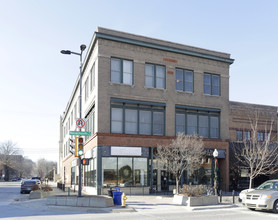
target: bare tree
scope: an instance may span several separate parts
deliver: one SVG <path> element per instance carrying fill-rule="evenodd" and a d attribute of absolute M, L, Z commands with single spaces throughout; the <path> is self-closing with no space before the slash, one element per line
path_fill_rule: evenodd
<path fill-rule="evenodd" d="M 259 124 L 262 124 L 259 111 L 254 111 L 249 113 L 250 128 L 251 132 L 250 139 L 248 138 L 243 139 L 243 141 L 239 143 L 234 143 L 233 146 L 234 154 L 240 165 L 249 169 L 249 178 L 250 176 L 249 188 L 252 188 L 253 179 L 259 175 L 268 175 L 276 173 L 278 170 L 277 161 L 278 163 L 278 149 L 277 142 L 272 141 L 272 137 L 274 139 L 275 135 L 272 135 L 273 127 L 274 123 L 274 119 L 264 122 L 264 132 L 259 128 Z M 264 138 L 259 137 L 259 132 L 264 134 Z"/>
<path fill-rule="evenodd" d="M 5 175 L 5 179 L 6 181 L 9 180 L 10 177 L 9 176 L 11 171 L 16 169 L 16 161 L 20 158 L 18 157 L 22 157 L 21 152 L 21 151 L 17 146 L 17 144 L 12 142 L 13 141 L 8 141 L 0 144 L 0 163 L 2 163 L 4 168 Z"/>
<path fill-rule="evenodd" d="M 28 159 L 22 157 L 22 158 L 19 159 L 16 163 L 16 168 L 18 175 L 16 176 L 21 177 L 26 177 L 31 176 L 31 174 L 33 170 L 35 164 L 34 163 L 32 160 Z"/>
<path fill-rule="evenodd" d="M 47 159 L 40 159 L 37 161 L 36 172 L 39 177 L 47 177 L 50 173 L 51 172 L 52 172 L 54 167 L 56 168 L 57 165 L 56 162 L 45 160 Z"/>
<path fill-rule="evenodd" d="M 167 146 L 157 146 L 157 153 L 156 157 L 160 164 L 161 164 L 171 173 L 176 177 L 176 193 L 179 194 L 179 182 L 183 172 L 186 170 L 192 170 L 198 169 L 201 165 L 201 160 L 205 154 L 203 147 L 203 143 L 202 139 L 196 136 L 191 136 L 185 135 L 181 133 L 178 133 L 177 138 L 173 140 L 171 144 Z"/>

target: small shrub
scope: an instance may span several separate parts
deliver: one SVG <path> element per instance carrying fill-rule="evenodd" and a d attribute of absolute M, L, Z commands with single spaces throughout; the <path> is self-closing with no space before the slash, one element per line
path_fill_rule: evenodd
<path fill-rule="evenodd" d="M 38 184 L 35 184 L 34 186 L 33 184 L 32 191 L 36 191 L 40 189 Z"/>
<path fill-rule="evenodd" d="M 47 186 L 42 187 L 42 190 L 45 192 L 53 191 L 52 187 L 51 187 L 47 185 Z"/>
<path fill-rule="evenodd" d="M 201 185 L 183 185 L 183 186 L 180 191 L 180 194 L 182 194 L 189 197 L 195 196 L 199 196 L 203 195 L 206 191 L 206 190 L 205 186 Z"/>

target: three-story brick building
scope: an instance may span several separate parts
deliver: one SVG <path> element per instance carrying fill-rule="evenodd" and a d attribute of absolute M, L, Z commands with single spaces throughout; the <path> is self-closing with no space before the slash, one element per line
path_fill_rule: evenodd
<path fill-rule="evenodd" d="M 150 189 L 162 190 L 161 179 L 167 177 L 167 190 L 174 186 L 174 179 L 168 172 L 156 166 L 155 149 L 158 144 L 163 145 L 169 144 L 179 131 L 188 134 L 197 134 L 203 137 L 205 150 L 207 154 L 203 161 L 204 173 L 202 177 L 202 183 L 210 186 L 213 174 L 212 153 L 214 149 L 218 149 L 219 153 L 220 179 L 220 189 L 228 190 L 229 182 L 229 68 L 233 61 L 228 54 L 150 38 L 102 28 L 98 28 L 93 37 L 83 64 L 83 74 L 82 87 L 84 92 L 82 96 L 82 115 L 86 120 L 86 130 L 92 132 L 91 137 L 86 137 L 85 152 L 85 157 L 90 159 L 90 165 L 83 167 L 83 190 L 93 194 L 105 194 L 111 186 L 127 187 L 135 193 L 149 193 Z M 77 160 L 69 151 L 69 130 L 76 130 L 75 123 L 79 107 L 79 79 L 78 79 L 67 107 L 61 119 L 60 166 L 60 172 L 65 185 L 73 187 L 77 184 L 78 176 Z M 188 171 L 181 180 L 185 182 L 201 182 L 198 178 Z"/>

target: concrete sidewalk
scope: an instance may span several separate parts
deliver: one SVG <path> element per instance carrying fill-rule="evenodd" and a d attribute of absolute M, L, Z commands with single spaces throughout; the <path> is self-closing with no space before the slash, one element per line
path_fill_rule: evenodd
<path fill-rule="evenodd" d="M 117 206 L 105 208 L 78 207 L 60 206 L 50 206 L 46 205 L 46 199 L 30 200 L 19 202 L 22 204 L 16 204 L 31 208 L 58 210 L 65 211 L 74 212 L 81 213 L 79 212 L 88 213 L 108 213 L 115 212 L 113 213 L 126 212 L 166 212 L 189 211 L 195 211 L 216 209 L 220 209 L 235 208 L 243 206 L 239 203 L 237 198 L 235 198 L 235 204 L 232 203 L 233 201 L 231 196 L 226 196 L 222 197 L 222 202 L 217 205 L 188 207 L 179 205 L 172 204 L 173 196 L 167 195 L 160 195 L 162 196 L 154 195 L 149 195 L 141 196 L 133 195 L 129 196 L 127 195 L 126 207 L 122 208 L 121 206 Z M 68 195 L 68 194 L 77 196 L 77 192 L 69 191 L 67 189 L 63 191 L 57 188 L 57 184 L 49 181 L 48 185 L 52 187 L 54 195 Z"/>

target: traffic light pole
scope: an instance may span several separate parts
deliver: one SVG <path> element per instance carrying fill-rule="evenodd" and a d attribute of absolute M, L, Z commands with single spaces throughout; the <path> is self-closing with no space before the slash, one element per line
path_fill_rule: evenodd
<path fill-rule="evenodd" d="M 83 67 L 82 60 L 82 54 L 85 49 L 86 49 L 86 45 L 82 44 L 80 47 L 80 53 L 73 52 L 69 50 L 61 50 L 62 55 L 63 54 L 67 54 L 68 55 L 72 54 L 80 56 L 80 76 L 79 80 L 80 90 L 80 120 L 82 117 L 82 65 Z M 81 175 L 82 171 L 81 156 L 79 156 L 79 171 L 78 188 L 78 197 L 81 197 L 82 181 Z M 81 132 L 81 127 L 80 130 Z"/>
<path fill-rule="evenodd" d="M 80 115 L 80 120 L 82 117 L 82 53 L 83 51 L 81 47 L 83 46 L 81 44 L 80 49 L 81 49 L 80 58 L 80 75 L 79 79 L 80 93 L 80 107 L 79 111 Z M 83 196 L 81 195 L 82 187 L 82 179 L 81 177 L 82 171 L 81 156 L 79 156 L 79 173 L 78 190 L 78 197 L 79 197 Z M 81 132 L 81 127 L 80 130 Z"/>

